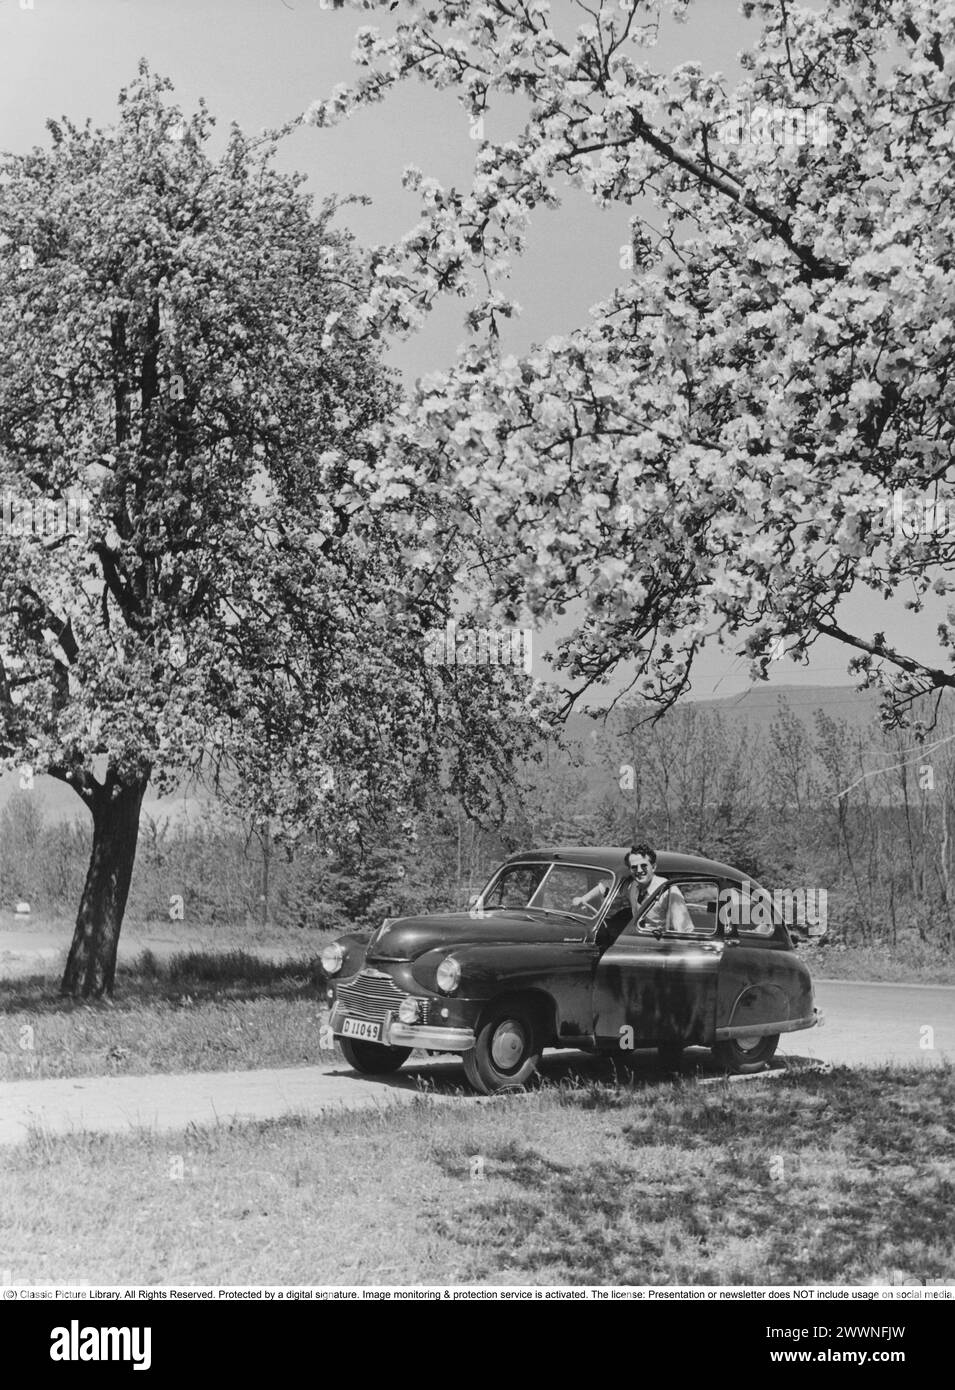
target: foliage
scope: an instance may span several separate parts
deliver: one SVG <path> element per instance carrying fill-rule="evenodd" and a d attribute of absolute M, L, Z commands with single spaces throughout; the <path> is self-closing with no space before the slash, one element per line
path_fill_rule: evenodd
<path fill-rule="evenodd" d="M 379 497 L 406 488 L 426 513 L 433 495 L 457 497 L 453 534 L 464 533 L 493 576 L 494 596 L 505 614 L 525 603 L 543 620 L 581 603 L 585 616 L 561 641 L 559 665 L 585 689 L 632 660 L 638 693 L 658 708 L 685 691 L 700 644 L 715 636 L 737 645 L 758 676 L 781 648 L 800 658 L 824 635 L 846 645 L 862 681 L 884 687 L 890 716 L 900 717 L 918 693 L 955 684 L 953 671 L 891 648 L 882 634 L 845 629 L 837 606 L 856 587 L 887 598 L 901 588 L 912 611 L 952 592 L 952 531 L 892 525 L 896 500 L 931 499 L 949 475 L 955 416 L 955 174 L 950 156 L 955 105 L 953 0 L 835 0 L 815 10 L 779 0 L 749 0 L 744 9 L 760 26 L 736 87 L 695 61 L 664 72 L 651 61 L 660 22 L 687 14 L 688 0 L 576 3 L 577 31 L 545 0 L 401 0 L 395 31 L 364 27 L 357 36 L 358 77 L 308 112 L 318 126 L 339 121 L 413 78 L 457 93 L 470 121 L 506 127 L 518 96 L 522 118 L 517 135 L 479 143 L 470 188 L 447 188 L 410 167 L 404 182 L 421 196 L 421 220 L 397 245 L 380 248 L 368 313 L 375 322 L 410 331 L 447 291 L 473 298 L 468 321 L 478 334 L 449 371 L 427 378 L 390 431 L 388 468 L 375 474 Z M 633 207 L 632 275 L 593 309 L 588 323 L 517 358 L 501 352 L 497 322 L 516 310 L 501 284 L 523 249 L 536 209 L 556 207 L 565 187 L 579 188 L 599 205 Z M 779 108 L 810 124 L 809 139 L 739 139 L 740 113 Z M 441 552 L 442 531 L 427 534 L 415 562 L 425 570 Z M 943 646 L 955 635 L 955 610 L 940 614 Z"/>
<path fill-rule="evenodd" d="M 51 146 L 4 159 L 0 185 L 0 488 L 15 500 L 17 520 L 0 544 L 0 761 L 58 777 L 74 788 L 93 813 L 93 845 L 62 989 L 85 996 L 110 993 L 144 789 L 170 790 L 186 774 L 200 774 L 251 821 L 262 842 L 320 836 L 322 852 L 358 856 L 392 814 L 412 827 L 434 786 L 447 785 L 474 810 L 494 807 L 516 756 L 537 736 L 540 720 L 528 704 L 529 677 L 494 664 L 465 671 L 429 663 L 429 633 L 451 616 L 457 551 L 450 539 L 433 574 L 411 569 L 390 514 L 403 489 L 373 485 L 381 442 L 374 429 L 399 400 L 396 383 L 382 365 L 380 340 L 364 313 L 373 277 L 366 255 L 334 223 L 334 200 L 314 211 L 297 177 L 275 169 L 276 136 L 252 141 L 233 126 L 219 155 L 212 154 L 212 120 L 203 104 L 189 119 L 164 99 L 171 85 L 142 66 L 109 130 L 50 121 Z"/>
<path fill-rule="evenodd" d="M 508 762 L 506 716 L 524 712 L 520 683 L 498 669 L 478 670 L 467 683 L 425 663 L 425 633 L 448 614 L 449 592 L 420 578 L 409 589 L 389 526 L 388 503 L 355 478 L 376 466 L 371 427 L 397 399 L 396 385 L 381 364 L 378 340 L 362 326 L 370 270 L 358 246 L 333 224 L 334 202 L 313 211 L 298 178 L 274 169 L 274 140 L 253 141 L 232 127 L 220 156 L 210 154 L 213 121 L 203 106 L 189 119 L 163 99 L 170 84 L 143 69 L 121 98 L 118 122 L 106 131 L 51 121 L 52 146 L 6 160 L 0 204 L 0 484 L 27 500 L 82 498 L 89 523 L 55 536 L 6 536 L 0 551 L 0 753 L 69 781 L 91 805 L 98 784 L 148 775 L 162 792 L 189 770 L 218 771 L 229 798 L 289 831 L 317 823 L 334 839 L 353 843 L 386 808 L 403 805 L 411 815 L 419 782 L 442 775 L 480 803 Z"/>

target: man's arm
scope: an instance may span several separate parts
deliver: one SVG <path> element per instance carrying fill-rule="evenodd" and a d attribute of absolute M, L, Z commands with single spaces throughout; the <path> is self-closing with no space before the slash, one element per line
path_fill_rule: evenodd
<path fill-rule="evenodd" d="M 666 918 L 666 930 L 677 933 L 692 934 L 696 931 L 684 897 L 680 889 L 673 885 L 665 897 L 667 901 Z"/>
<path fill-rule="evenodd" d="M 683 895 L 677 887 L 670 885 L 662 890 L 644 914 L 641 923 L 641 929 L 657 931 L 676 930 L 683 929 L 674 926 L 674 910 L 670 905 L 675 903 L 677 914 L 682 907 L 682 912 L 688 916 Z M 682 920 L 678 916 L 675 920 Z"/>
<path fill-rule="evenodd" d="M 594 887 L 584 894 L 572 899 L 572 906 L 592 906 L 595 896 L 599 901 L 604 897 L 607 891 L 606 885 L 599 881 Z"/>

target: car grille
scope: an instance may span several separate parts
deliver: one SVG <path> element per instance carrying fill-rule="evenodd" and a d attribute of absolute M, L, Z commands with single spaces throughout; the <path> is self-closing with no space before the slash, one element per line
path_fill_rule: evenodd
<path fill-rule="evenodd" d="M 407 994 L 398 988 L 390 977 L 383 977 L 362 971 L 350 982 L 341 984 L 336 991 L 337 997 L 348 1016 L 371 1022 L 382 1022 L 388 1013 L 397 1017 L 398 1007 Z M 428 1001 L 422 1000 L 419 1004 L 419 1022 L 428 1023 Z"/>

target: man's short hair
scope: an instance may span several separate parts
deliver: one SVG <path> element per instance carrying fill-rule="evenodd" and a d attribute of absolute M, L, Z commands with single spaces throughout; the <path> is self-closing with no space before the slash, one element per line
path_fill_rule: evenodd
<path fill-rule="evenodd" d="M 657 859 L 656 851 L 652 847 L 645 843 L 638 843 L 631 845 L 626 855 L 626 860 L 629 866 L 629 860 L 632 855 L 641 855 L 645 856 L 650 860 L 651 864 L 655 864 Z"/>

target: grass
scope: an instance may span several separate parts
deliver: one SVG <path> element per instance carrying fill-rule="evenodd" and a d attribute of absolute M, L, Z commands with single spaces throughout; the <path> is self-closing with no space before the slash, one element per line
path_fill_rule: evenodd
<path fill-rule="evenodd" d="M 955 984 L 955 952 L 916 941 L 910 941 L 895 948 L 883 945 L 841 947 L 831 946 L 803 948 L 800 953 L 815 978 L 823 978 L 898 983 Z"/>
<path fill-rule="evenodd" d="M 187 953 L 161 960 L 144 951 L 131 966 L 118 968 L 116 1002 L 83 1004 L 56 995 L 56 977 L 44 973 L 0 982 L 0 1080 L 188 1071 L 233 1070 L 331 1061 L 335 1053 L 319 1046 L 325 1001 L 316 984 L 316 962 L 303 958 L 273 962 L 240 951 Z"/>
<path fill-rule="evenodd" d="M 452 1110 L 421 1102 L 388 1114 L 369 1112 L 190 1131 L 181 1135 L 34 1137 L 29 1144 L 7 1151 L 0 1186 L 0 1246 L 14 1282 L 88 1283 L 438 1284 L 476 1282 L 531 1284 L 856 1284 L 955 1279 L 955 1229 L 952 1225 L 955 1075 L 950 1068 L 790 1073 L 780 1079 L 701 1087 L 697 1082 L 546 1086 L 528 1095 Z"/>

